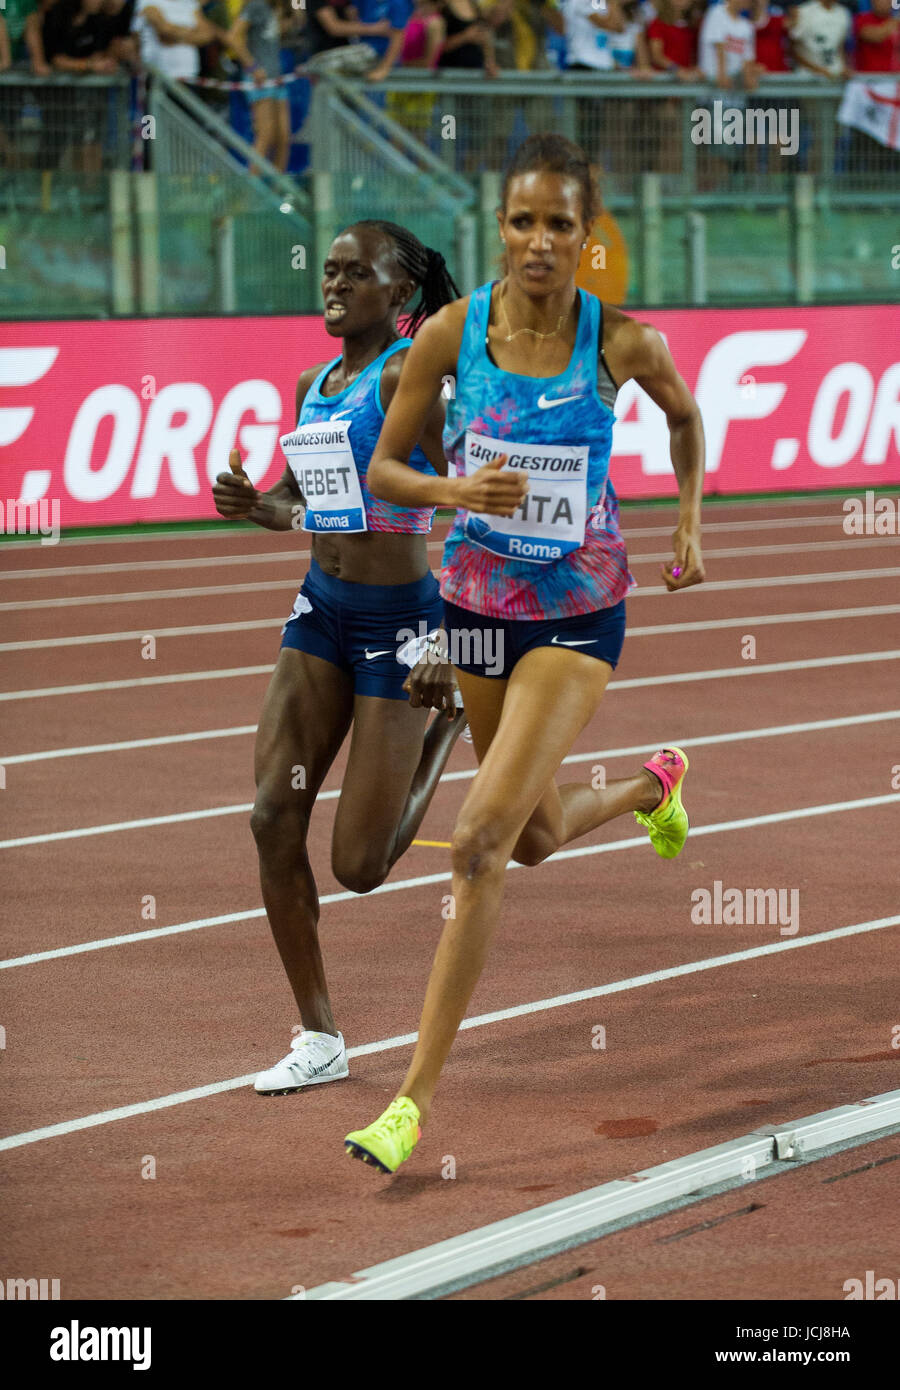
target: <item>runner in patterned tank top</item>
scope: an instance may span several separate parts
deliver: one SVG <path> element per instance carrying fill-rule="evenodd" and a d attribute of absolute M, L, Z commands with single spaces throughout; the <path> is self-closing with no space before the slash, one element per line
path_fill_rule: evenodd
<path fill-rule="evenodd" d="M 286 1057 L 255 1079 L 260 1094 L 280 1094 L 348 1076 L 346 1045 L 334 1022 L 318 937 L 319 900 L 306 849 L 309 821 L 320 787 L 352 724 L 352 740 L 335 817 L 332 845 L 332 872 L 345 887 L 362 894 L 379 885 L 416 833 L 463 721 L 448 665 L 430 658 L 410 673 L 399 654 L 411 635 L 440 628 L 442 603 L 426 550 L 434 508 L 403 508 L 373 497 L 367 486 L 367 467 L 411 343 L 397 331 L 398 315 L 419 287 L 422 299 L 406 321 L 410 331 L 458 294 L 440 253 L 425 247 L 410 232 L 389 222 L 362 222 L 339 234 L 328 251 L 322 278 L 326 330 L 341 343 L 341 355 L 302 372 L 296 390 L 297 426 L 280 440 L 289 465 L 276 487 L 260 495 L 245 475 L 237 449 L 213 488 L 216 507 L 228 519 L 248 519 L 271 530 L 305 530 L 313 536 L 310 568 L 282 634 L 281 650 L 262 708 L 255 748 L 256 798 L 251 818 L 267 915 L 303 1022 Z M 437 401 L 410 455 L 410 466 L 433 478 L 447 471 L 441 444 L 442 402 Z M 441 712 L 426 729 L 429 707 Z"/>
<path fill-rule="evenodd" d="M 598 787 L 584 780 L 556 787 L 555 774 L 597 709 L 621 651 L 625 626 L 624 597 L 631 584 L 614 491 L 608 477 L 616 387 L 633 377 L 666 415 L 680 502 L 672 559 L 661 571 L 669 591 L 703 581 L 699 519 L 705 451 L 699 410 L 657 332 L 575 288 L 577 264 L 597 211 L 587 156 L 565 138 L 533 135 L 520 147 L 506 176 L 498 219 L 506 257 L 506 276 L 437 314 L 417 337 L 369 467 L 370 490 L 398 506 L 455 505 L 457 518 L 446 543 L 442 576 L 446 636 L 480 765 L 458 817 L 452 847 L 454 917 L 445 926 L 428 984 L 414 1058 L 396 1098 L 376 1122 L 346 1137 L 347 1152 L 391 1173 L 412 1153 L 427 1119 L 437 1081 L 482 969 L 501 906 L 508 860 L 531 866 L 613 818 L 633 812 L 662 858 L 676 856 L 689 831 L 680 793 L 688 760 L 679 748 L 662 748 L 632 776 Z M 457 477 L 425 478 L 406 462 L 446 376 L 456 379 L 444 430 L 444 449 Z"/>

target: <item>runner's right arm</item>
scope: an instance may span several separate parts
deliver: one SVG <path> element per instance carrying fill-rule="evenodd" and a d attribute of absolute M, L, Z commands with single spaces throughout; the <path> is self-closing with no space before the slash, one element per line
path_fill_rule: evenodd
<path fill-rule="evenodd" d="M 249 520 L 269 530 L 284 531 L 301 529 L 306 501 L 289 466 L 273 488 L 264 493 L 257 491 L 243 470 L 239 450 L 233 448 L 229 457 L 230 471 L 217 476 L 213 491 L 215 506 L 220 515 L 230 520 Z M 309 388 L 321 369 L 322 363 L 303 371 L 298 380 L 295 398 L 295 418 L 299 418 L 300 410 Z"/>
<path fill-rule="evenodd" d="M 397 389 L 386 412 L 385 420 L 367 472 L 367 485 L 374 496 L 401 506 L 414 507 L 442 506 L 461 507 L 477 512 L 511 516 L 529 488 L 523 472 L 504 469 L 505 454 L 466 477 L 431 477 L 410 467 L 408 462 L 415 444 L 423 438 L 434 405 L 440 398 L 444 378 L 455 376 L 468 300 L 453 301 L 424 322 L 405 358 Z"/>

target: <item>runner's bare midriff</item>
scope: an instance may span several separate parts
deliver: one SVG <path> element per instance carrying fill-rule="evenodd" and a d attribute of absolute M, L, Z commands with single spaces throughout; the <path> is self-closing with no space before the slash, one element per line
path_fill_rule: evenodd
<path fill-rule="evenodd" d="M 321 569 L 328 575 L 352 583 L 389 586 L 412 583 L 422 578 L 429 570 L 427 546 L 428 534 L 417 534 L 367 531 L 343 536 L 312 534 L 312 554 Z"/>

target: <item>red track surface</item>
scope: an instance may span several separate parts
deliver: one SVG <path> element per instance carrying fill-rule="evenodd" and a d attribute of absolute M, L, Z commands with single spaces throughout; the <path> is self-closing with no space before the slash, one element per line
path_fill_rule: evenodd
<path fill-rule="evenodd" d="M 700 971 L 479 1027 L 458 1038 L 426 1136 L 409 1165 L 392 1181 L 343 1158 L 342 1134 L 377 1113 L 401 1076 L 411 1048 L 400 1045 L 352 1060 L 349 1082 L 263 1101 L 246 1086 L 36 1141 L 3 1153 L 8 1270 L 61 1279 L 63 1298 L 275 1298 L 752 1130 L 900 1086 L 895 926 Z M 799 939 L 897 913 L 898 720 L 704 744 L 715 735 L 897 710 L 898 664 L 891 659 L 757 674 L 754 667 L 896 650 L 900 621 L 896 612 L 763 624 L 758 618 L 900 603 L 900 551 L 896 538 L 853 542 L 843 535 L 840 499 L 708 509 L 709 586 L 680 595 L 657 594 L 659 563 L 673 511 L 636 508 L 624 517 L 639 589 L 629 603 L 629 626 L 665 630 L 628 639 L 616 680 L 651 683 L 611 691 L 575 753 L 596 754 L 565 769 L 564 779 L 588 778 L 598 762 L 614 777 L 643 759 L 607 751 L 693 739 L 688 805 L 696 828 L 828 804 L 829 813 L 695 835 L 678 861 L 662 863 L 645 844 L 510 872 L 502 927 L 469 1013 L 479 1015 L 784 940 L 777 926 L 700 926 L 691 921 L 691 892 L 713 886 L 799 889 Z M 243 806 L 252 799 L 251 734 L 10 763 L 17 755 L 255 725 L 267 679 L 263 673 L 3 701 L 4 840 L 104 826 L 112 831 L 1 848 L 5 908 L 0 955 L 6 959 L 260 909 L 256 864 L 245 811 L 141 827 L 126 822 Z M 264 918 L 255 917 L 19 965 L 2 973 L 6 1134 L 16 1134 L 251 1074 L 284 1053 L 296 1016 Z M 0 609 L 3 643 L 132 631 L 126 640 L 3 652 L 0 693 L 270 665 L 305 562 L 294 538 L 223 530 L 192 537 L 0 548 L 0 606 L 129 594 L 129 600 Z M 826 1187 L 821 1179 L 892 1151 L 888 1140 L 660 1219 L 458 1296 L 585 1298 L 602 1282 L 609 1298 L 843 1298 L 843 1281 L 885 1264 L 897 1241 L 897 1165 Z M 439 881 L 324 905 L 321 930 L 338 1023 L 352 1047 L 414 1031 L 448 886 Z M 419 835 L 448 841 L 468 780 L 442 782 Z M 321 801 L 310 834 L 321 894 L 341 891 L 328 870 L 334 799 Z M 391 884 L 449 872 L 447 850 L 415 845 L 391 874 Z M 257 630 L 165 637 L 166 628 L 266 620 Z M 718 582 L 837 573 L 841 581 L 717 588 Z M 756 1202 L 761 1208 L 669 1244 L 659 1239 Z M 636 826 L 624 818 L 582 842 L 600 846 L 634 838 Z M 175 597 L 181 590 L 275 583 L 281 588 Z M 461 774 L 475 766 L 470 745 L 458 743 L 448 770 Z M 740 674 L 667 683 L 666 675 L 730 668 Z M 676 628 L 735 617 L 747 621 L 702 632 Z M 766 1253 L 781 1235 L 794 1257 L 776 1262 Z M 141 634 L 156 634 L 156 660 L 141 659 Z M 759 545 L 785 547 L 766 555 L 715 554 Z M 741 656 L 745 636 L 756 637 L 756 661 Z M 591 1047 L 598 1023 L 606 1029 L 606 1049 Z M 146 894 L 155 897 L 155 919 L 141 917 Z M 325 786 L 340 787 L 343 757 Z M 872 807 L 843 804 L 893 795 Z M 157 1177 L 140 1176 L 152 1155 Z"/>

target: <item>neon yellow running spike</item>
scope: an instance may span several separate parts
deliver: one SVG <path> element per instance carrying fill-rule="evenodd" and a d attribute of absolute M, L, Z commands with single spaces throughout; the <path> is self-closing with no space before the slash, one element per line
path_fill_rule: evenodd
<path fill-rule="evenodd" d="M 378 1119 L 367 1128 L 349 1133 L 344 1140 L 346 1152 L 351 1156 L 373 1165 L 385 1173 L 394 1173 L 403 1161 L 409 1158 L 421 1136 L 420 1113 L 416 1105 L 410 1098 L 401 1096 L 393 1101 Z"/>
<path fill-rule="evenodd" d="M 658 751 L 644 766 L 653 771 L 663 784 L 664 794 L 659 806 L 649 813 L 634 812 L 636 821 L 647 829 L 652 844 L 658 855 L 668 859 L 676 857 L 681 851 L 688 835 L 689 821 L 681 800 L 682 785 L 689 763 L 686 754 L 679 748 L 666 748 Z"/>

